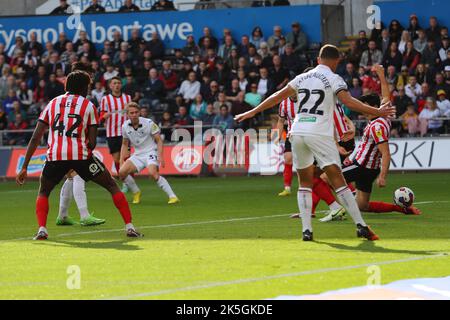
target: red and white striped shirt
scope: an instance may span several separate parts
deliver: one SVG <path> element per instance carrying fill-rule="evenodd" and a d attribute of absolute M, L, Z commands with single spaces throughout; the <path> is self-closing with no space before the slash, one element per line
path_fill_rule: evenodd
<path fill-rule="evenodd" d="M 382 155 L 378 149 L 377 145 L 383 143 L 388 142 L 390 134 L 391 125 L 390 121 L 384 118 L 377 118 L 370 121 L 365 128 L 363 135 L 355 153 L 354 160 L 361 166 L 370 169 L 379 169 L 381 166 L 381 161 Z"/>
<path fill-rule="evenodd" d="M 45 123 L 49 126 L 48 141 L 47 161 L 76 160 L 84 160 L 89 159 L 92 155 L 92 151 L 88 146 L 88 126 L 98 124 L 98 115 L 95 106 L 87 99 L 81 96 L 66 93 L 53 99 L 41 113 L 39 120 Z"/>
<path fill-rule="evenodd" d="M 291 129 L 292 125 L 294 119 L 295 119 L 298 109 L 298 102 L 294 102 L 289 98 L 287 98 L 280 103 L 279 107 L 279 111 L 278 113 L 280 117 L 286 119 L 288 126 L 288 133 Z"/>
<path fill-rule="evenodd" d="M 336 134 L 336 137 L 339 143 L 341 141 L 343 134 L 349 130 L 349 126 L 345 120 L 345 115 L 344 111 L 342 107 L 338 102 L 334 111 L 334 115 L 333 115 Z"/>
<path fill-rule="evenodd" d="M 105 121 L 106 131 L 107 137 L 111 137 L 122 136 L 122 127 L 127 118 L 126 114 L 125 105 L 131 101 L 131 96 L 124 93 L 119 97 L 117 97 L 111 94 L 104 96 L 101 101 L 101 118 L 106 113 L 111 113 L 111 116 Z"/>

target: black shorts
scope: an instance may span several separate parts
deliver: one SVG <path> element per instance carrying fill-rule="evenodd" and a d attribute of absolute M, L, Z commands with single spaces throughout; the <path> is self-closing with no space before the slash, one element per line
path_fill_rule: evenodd
<path fill-rule="evenodd" d="M 290 142 L 289 139 L 286 139 L 284 146 L 284 153 L 291 152 L 292 152 L 292 147 Z"/>
<path fill-rule="evenodd" d="M 346 142 L 339 142 L 339 145 L 345 149 L 347 151 L 352 153 L 355 148 L 355 140 L 353 139 Z M 348 157 L 340 154 L 341 163 L 343 164 L 344 160 Z"/>
<path fill-rule="evenodd" d="M 100 174 L 106 170 L 104 164 L 94 156 L 89 159 L 85 160 L 76 160 L 54 161 L 47 161 L 44 166 L 42 174 L 45 178 L 57 184 L 59 183 L 70 170 L 74 170 L 83 180 L 88 181 L 92 179 Z"/>
<path fill-rule="evenodd" d="M 360 166 L 355 162 L 351 164 L 342 168 L 342 171 L 347 183 L 355 182 L 356 189 L 368 193 L 372 192 L 373 183 L 376 179 L 380 173 L 380 169 L 368 169 Z"/>
<path fill-rule="evenodd" d="M 107 138 L 107 142 L 110 153 L 111 154 L 117 153 L 121 151 L 122 141 L 123 140 L 122 136 L 117 136 L 115 137 L 111 137 Z"/>

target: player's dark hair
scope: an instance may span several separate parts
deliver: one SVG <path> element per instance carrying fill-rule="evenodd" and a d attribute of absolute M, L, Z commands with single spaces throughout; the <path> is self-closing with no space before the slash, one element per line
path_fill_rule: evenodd
<path fill-rule="evenodd" d="M 117 80 L 121 82 L 121 78 L 117 76 L 115 76 L 111 78 L 108 83 L 110 84 L 113 80 Z"/>
<path fill-rule="evenodd" d="M 85 71 L 79 70 L 77 70 L 70 73 L 67 78 L 65 88 L 68 93 L 78 95 L 85 96 L 87 95 L 89 86 L 91 82 L 91 78 L 89 74 Z"/>
<path fill-rule="evenodd" d="M 327 45 L 323 46 L 320 50 L 319 56 L 321 59 L 328 60 L 336 60 L 340 58 L 340 54 L 338 49 L 336 46 L 327 44 L 329 45 Z"/>
<path fill-rule="evenodd" d="M 379 107 L 381 103 L 380 97 L 378 94 L 374 94 L 368 94 L 360 97 L 359 99 L 360 101 L 369 105 L 373 107 Z"/>

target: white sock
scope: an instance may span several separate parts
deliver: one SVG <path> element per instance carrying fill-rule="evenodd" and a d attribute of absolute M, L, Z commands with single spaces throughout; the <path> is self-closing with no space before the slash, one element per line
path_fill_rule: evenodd
<path fill-rule="evenodd" d="M 131 229 L 135 230 L 135 228 L 133 224 L 131 223 L 129 223 L 125 225 L 125 227 L 127 231 Z"/>
<path fill-rule="evenodd" d="M 336 194 L 341 203 L 349 214 L 350 214 L 356 225 L 357 224 L 361 224 L 362 226 L 366 226 L 366 224 L 363 219 L 355 198 L 350 190 L 347 186 L 340 188 L 336 190 Z"/>
<path fill-rule="evenodd" d="M 291 191 L 291 187 L 289 186 L 285 186 L 285 190 L 290 192 Z"/>
<path fill-rule="evenodd" d="M 69 178 L 64 182 L 64 183 L 61 189 L 60 196 L 59 212 L 58 217 L 62 219 L 63 219 L 68 216 L 68 208 L 69 208 L 72 197 L 73 191 L 72 193 L 73 187 L 73 180 Z"/>
<path fill-rule="evenodd" d="M 140 190 L 136 183 L 134 179 L 131 175 L 129 175 L 125 178 L 124 182 L 128 187 L 130 189 L 132 193 L 136 193 L 140 191 Z"/>
<path fill-rule="evenodd" d="M 160 176 L 158 180 L 157 181 L 157 185 L 167 194 L 169 198 L 173 198 L 177 196 L 175 194 L 173 191 L 168 182 L 164 177 Z"/>
<path fill-rule="evenodd" d="M 87 202 L 87 198 L 85 190 L 85 181 L 78 175 L 73 178 L 74 183 L 73 186 L 73 193 L 79 212 L 81 220 L 89 216 L 88 206 Z"/>
<path fill-rule="evenodd" d="M 312 223 L 311 219 L 312 209 L 312 189 L 308 188 L 299 188 L 297 195 L 298 205 L 302 222 L 302 230 L 304 233 L 307 229 L 308 230 L 312 232 Z"/>
<path fill-rule="evenodd" d="M 330 210 L 338 210 L 342 208 L 342 206 L 337 202 L 335 201 L 329 205 Z"/>

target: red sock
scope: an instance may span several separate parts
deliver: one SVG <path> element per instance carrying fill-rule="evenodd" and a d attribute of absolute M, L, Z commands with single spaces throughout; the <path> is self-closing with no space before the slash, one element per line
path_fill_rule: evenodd
<path fill-rule="evenodd" d="M 337 200 L 334 197 L 328 184 L 321 179 L 319 178 L 314 178 L 313 194 L 314 193 L 316 193 L 319 198 L 323 200 L 329 205 Z"/>
<path fill-rule="evenodd" d="M 387 203 L 383 202 L 369 202 L 369 205 L 368 212 L 380 213 L 389 212 L 398 212 L 403 213 L 404 211 L 401 207 L 394 204 Z"/>
<path fill-rule="evenodd" d="M 119 174 L 120 167 L 120 163 L 114 162 L 115 167 L 117 175 Z"/>
<path fill-rule="evenodd" d="M 354 186 L 350 183 L 348 183 L 348 187 L 353 194 L 356 190 Z"/>
<path fill-rule="evenodd" d="M 49 204 L 48 197 L 44 196 L 38 196 L 36 200 L 36 214 L 39 227 L 46 227 L 48 213 L 49 211 Z"/>
<path fill-rule="evenodd" d="M 294 166 L 291 164 L 285 164 L 283 173 L 284 181 L 284 186 L 287 187 L 291 187 L 293 174 L 292 167 Z"/>
<path fill-rule="evenodd" d="M 125 223 L 126 224 L 131 223 L 132 218 L 130 208 L 125 196 L 122 192 L 118 192 L 112 196 L 114 204 L 119 211 Z"/>
<path fill-rule="evenodd" d="M 313 203 L 312 208 L 312 216 L 316 215 L 315 214 L 316 208 L 319 202 L 320 202 L 320 198 L 319 197 L 316 193 L 312 192 Z"/>

